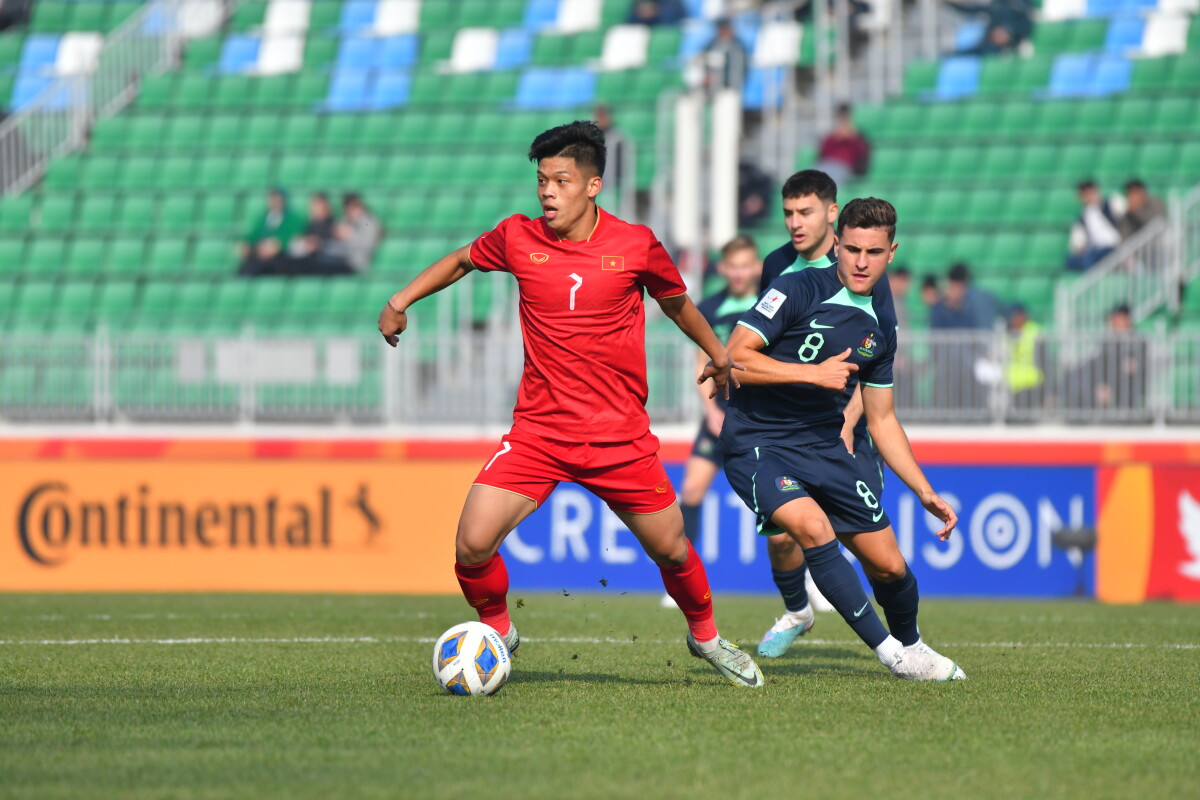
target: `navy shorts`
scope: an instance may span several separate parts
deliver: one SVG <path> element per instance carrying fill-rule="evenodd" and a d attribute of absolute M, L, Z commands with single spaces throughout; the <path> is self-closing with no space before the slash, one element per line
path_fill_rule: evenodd
<path fill-rule="evenodd" d="M 691 455 L 705 459 L 710 461 L 719 467 L 723 465 L 723 455 L 718 448 L 718 435 L 711 432 L 708 427 L 706 422 L 702 422 L 693 444 Z"/>
<path fill-rule="evenodd" d="M 788 446 L 762 446 L 743 453 L 725 455 L 725 474 L 732 488 L 757 515 L 759 534 L 773 535 L 783 531 L 769 519 L 776 510 L 790 501 L 810 496 L 827 515 L 836 534 L 850 534 L 882 530 L 891 524 L 881 504 L 882 486 L 882 464 L 868 452 L 849 453 L 841 439 L 837 438 L 827 442 Z"/>

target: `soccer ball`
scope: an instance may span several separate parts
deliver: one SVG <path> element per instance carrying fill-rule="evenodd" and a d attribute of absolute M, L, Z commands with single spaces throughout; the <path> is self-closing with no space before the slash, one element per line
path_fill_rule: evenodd
<path fill-rule="evenodd" d="M 454 625 L 441 635 L 434 646 L 432 657 L 432 667 L 435 678 L 443 688 L 454 694 L 468 696 L 486 696 L 496 692 L 506 683 L 511 671 L 511 657 L 503 639 L 495 629 L 480 622 L 470 621 Z"/>

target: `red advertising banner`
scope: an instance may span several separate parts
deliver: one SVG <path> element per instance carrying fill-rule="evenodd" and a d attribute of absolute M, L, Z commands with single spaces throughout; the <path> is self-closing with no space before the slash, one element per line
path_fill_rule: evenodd
<path fill-rule="evenodd" d="M 1152 555 L 1146 589 L 1146 598 L 1200 601 L 1200 479 L 1195 468 L 1158 467 L 1154 471 L 1154 531 Z"/>

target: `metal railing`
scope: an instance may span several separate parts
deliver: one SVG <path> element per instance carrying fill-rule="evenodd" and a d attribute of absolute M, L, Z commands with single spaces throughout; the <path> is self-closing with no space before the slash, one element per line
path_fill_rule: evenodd
<path fill-rule="evenodd" d="M 432 329 L 433 309 L 423 318 L 419 307 L 395 351 L 371 334 L 325 337 L 281 334 L 248 328 L 237 336 L 133 335 L 101 330 L 91 337 L 0 337 L 0 418 L 6 421 L 223 422 L 295 422 L 429 425 L 448 424 L 467 429 L 509 422 L 524 361 L 519 328 L 512 314 L 486 325 L 463 325 L 454 331 Z M 1063 338 L 1046 331 L 1018 349 L 1005 331 L 928 331 L 911 333 L 902 340 L 895 364 L 895 397 L 900 418 L 913 423 L 1015 425 L 1042 423 L 1143 425 L 1200 424 L 1200 332 L 1109 333 Z M 694 384 L 694 346 L 654 311 L 647 337 L 649 412 L 655 424 L 689 424 L 699 418 L 699 400 Z"/>
<path fill-rule="evenodd" d="M 84 146 L 90 127 L 95 121 L 112 115 L 132 101 L 142 76 L 169 67 L 178 57 L 180 43 L 176 22 L 180 0 L 156 0 L 142 7 L 106 38 L 99 52 L 96 70 L 88 75 L 64 76 L 52 82 L 27 106 L 0 123 L 0 195 L 18 194 L 38 182 L 50 160 Z"/>

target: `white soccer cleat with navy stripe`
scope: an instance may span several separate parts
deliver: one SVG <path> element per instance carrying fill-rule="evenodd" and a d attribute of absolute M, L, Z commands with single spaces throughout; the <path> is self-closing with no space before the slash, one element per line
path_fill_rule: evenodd
<path fill-rule="evenodd" d="M 966 675 L 954 661 L 936 652 L 919 639 L 916 644 L 902 648 L 898 657 L 889 667 L 894 675 L 905 680 L 938 681 L 966 680 Z"/>

